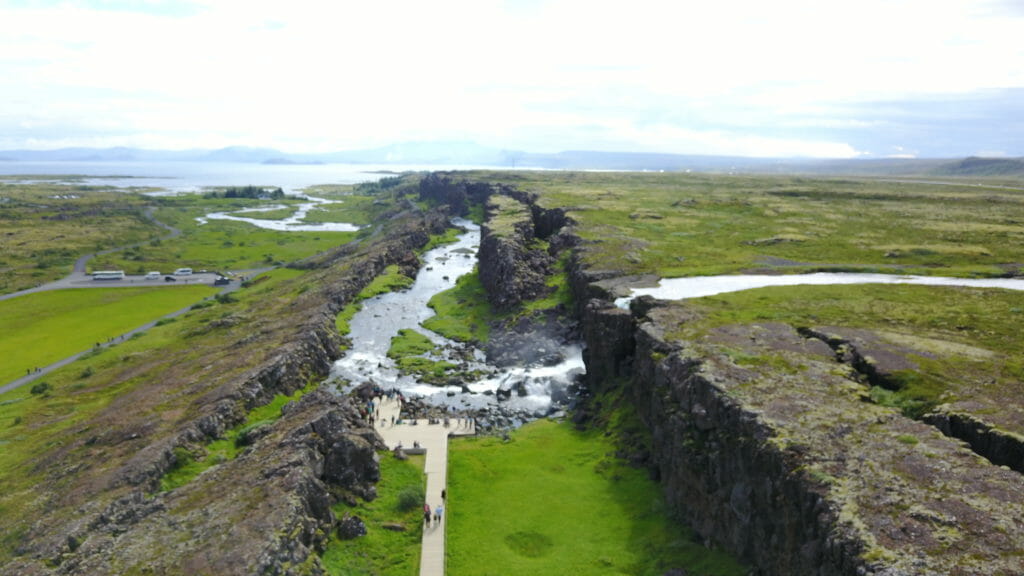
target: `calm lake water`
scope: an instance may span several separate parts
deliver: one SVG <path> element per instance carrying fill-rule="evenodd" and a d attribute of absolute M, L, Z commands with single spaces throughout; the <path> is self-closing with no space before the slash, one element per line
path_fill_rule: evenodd
<path fill-rule="evenodd" d="M 293 193 L 315 184 L 351 184 L 373 181 L 399 172 L 441 169 L 469 169 L 474 167 L 446 167 L 410 165 L 338 164 L 301 165 L 271 165 L 243 163 L 190 162 L 0 162 L 0 175 L 25 175 L 30 182 L 32 175 L 73 175 L 86 177 L 67 181 L 69 185 L 83 184 L 123 187 L 156 187 L 175 192 L 194 192 L 211 186 L 256 186 L 281 187 L 285 192 Z"/>

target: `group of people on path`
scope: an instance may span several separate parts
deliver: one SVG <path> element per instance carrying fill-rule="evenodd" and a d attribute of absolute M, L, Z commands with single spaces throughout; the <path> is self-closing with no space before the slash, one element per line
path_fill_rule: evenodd
<path fill-rule="evenodd" d="M 433 525 L 439 526 L 443 518 L 444 506 L 446 499 L 446 490 L 442 490 L 441 495 L 441 503 L 439 504 L 432 510 L 429 504 L 425 502 L 423 509 L 425 526 L 430 528 L 433 520 Z"/>

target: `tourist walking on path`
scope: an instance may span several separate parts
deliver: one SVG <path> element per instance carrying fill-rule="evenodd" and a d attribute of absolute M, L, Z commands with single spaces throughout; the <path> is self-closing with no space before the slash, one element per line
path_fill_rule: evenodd
<path fill-rule="evenodd" d="M 440 525 L 442 519 L 443 513 L 444 507 L 443 509 L 443 504 L 438 504 L 435 509 L 434 519 L 434 523 Z"/>
<path fill-rule="evenodd" d="M 424 520 L 427 527 L 431 526 L 431 509 L 428 503 L 424 503 Z"/>

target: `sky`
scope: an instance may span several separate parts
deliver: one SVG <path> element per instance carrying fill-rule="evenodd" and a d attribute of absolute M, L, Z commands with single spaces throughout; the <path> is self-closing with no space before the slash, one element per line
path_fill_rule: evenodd
<path fill-rule="evenodd" d="M 586 150 L 779 157 L 875 158 L 900 157 L 1024 156 L 1024 0 L 614 0 L 335 0 L 193 0 L 118 0 L 62 1 L 0 0 L 0 149 L 49 149 L 73 146 L 175 149 L 264 146 L 295 153 L 354 150 L 415 141 L 460 141 L 501 149 L 546 152 Z"/>

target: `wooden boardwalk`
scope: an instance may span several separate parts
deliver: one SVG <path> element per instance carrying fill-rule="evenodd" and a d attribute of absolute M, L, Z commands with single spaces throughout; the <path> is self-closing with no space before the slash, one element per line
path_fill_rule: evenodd
<path fill-rule="evenodd" d="M 400 445 L 406 449 L 413 449 L 416 442 L 425 452 L 426 501 L 433 509 L 442 502 L 441 495 L 447 485 L 447 456 L 449 435 L 474 435 L 475 431 L 471 420 L 463 420 L 461 424 L 453 418 L 447 428 L 442 424 L 429 424 L 427 419 L 398 423 L 400 407 L 398 399 L 381 398 L 376 409 L 375 428 L 391 450 Z M 449 504 L 446 500 L 441 521 L 424 528 L 419 576 L 443 576 L 445 569 L 445 530 Z M 392 416 L 396 423 L 392 425 Z"/>

